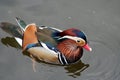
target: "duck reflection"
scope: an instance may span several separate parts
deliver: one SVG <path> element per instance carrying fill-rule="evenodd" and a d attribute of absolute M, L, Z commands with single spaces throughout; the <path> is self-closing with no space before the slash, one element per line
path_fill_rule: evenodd
<path fill-rule="evenodd" d="M 80 59 L 80 61 L 74 64 L 73 64 L 66 66 L 65 65 L 65 69 L 67 72 L 66 73 L 70 76 L 74 77 L 75 78 L 78 76 L 80 76 L 82 71 L 83 71 L 89 67 L 89 64 L 87 64 L 83 63 Z"/>
<path fill-rule="evenodd" d="M 19 49 L 21 49 L 21 46 L 16 42 L 15 38 L 11 37 L 4 37 L 6 38 L 2 38 L 1 41 L 4 45 L 13 47 Z"/>
<path fill-rule="evenodd" d="M 8 47 L 9 46 L 13 47 L 17 49 L 23 49 L 21 47 L 17 42 L 14 37 L 4 37 L 6 38 L 2 38 L 1 41 L 2 43 Z M 22 54 L 31 58 L 30 55 L 30 53 L 26 51 L 23 51 Z M 42 63 L 42 61 L 35 59 L 36 61 L 40 63 L 41 61 Z"/>

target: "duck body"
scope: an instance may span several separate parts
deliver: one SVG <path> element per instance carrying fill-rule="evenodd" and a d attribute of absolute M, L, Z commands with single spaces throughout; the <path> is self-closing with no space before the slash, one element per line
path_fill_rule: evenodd
<path fill-rule="evenodd" d="M 62 31 L 62 30 L 51 27 L 43 26 L 39 27 L 34 23 L 26 25 L 26 23 L 22 20 L 20 18 L 16 18 L 17 23 L 18 21 L 19 26 L 16 26 L 12 24 L 8 23 L 5 22 L 0 24 L 0 27 L 5 31 L 15 37 L 16 41 L 21 45 L 23 51 L 28 51 L 30 54 L 31 58 L 37 59 L 43 61 L 54 64 L 58 64 L 67 65 L 79 61 L 83 54 L 83 48 L 88 49 L 86 50 L 91 51 L 91 48 L 88 46 L 87 41 L 85 34 L 81 31 L 73 28 Z M 17 32 L 16 34 L 13 32 Z M 14 29 L 16 30 L 11 30 Z M 9 26 L 10 25 L 12 26 Z M 20 35 L 17 35 L 18 34 Z"/>

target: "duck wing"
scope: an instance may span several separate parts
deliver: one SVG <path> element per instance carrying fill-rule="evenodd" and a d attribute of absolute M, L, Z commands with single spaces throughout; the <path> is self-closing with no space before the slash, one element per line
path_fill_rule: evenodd
<path fill-rule="evenodd" d="M 47 44 L 50 43 L 48 44 L 56 45 L 57 44 L 57 40 L 56 40 L 58 36 L 56 35 L 60 32 L 62 32 L 62 30 L 52 27 L 44 26 L 37 26 L 37 30 L 36 35 L 39 41 L 41 41 Z M 17 17 L 16 16 L 16 20 L 20 28 L 24 31 L 25 31 L 27 25 L 26 25 L 25 21 Z"/>
<path fill-rule="evenodd" d="M 39 41 L 41 41 L 47 44 L 57 45 L 55 44 L 57 44 L 57 40 L 56 42 L 54 35 L 55 34 L 60 32 L 49 27 L 46 27 L 42 28 L 38 27 L 38 29 L 36 33 L 37 36 Z"/>

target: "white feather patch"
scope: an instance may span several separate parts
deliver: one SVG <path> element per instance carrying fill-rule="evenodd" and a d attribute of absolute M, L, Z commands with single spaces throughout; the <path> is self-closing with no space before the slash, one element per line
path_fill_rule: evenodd
<path fill-rule="evenodd" d="M 22 45 L 22 39 L 21 39 L 17 37 L 15 37 L 15 39 L 18 43 L 21 47 Z"/>
<path fill-rule="evenodd" d="M 82 40 L 85 41 L 83 39 L 79 37 L 69 36 L 64 36 L 58 39 L 58 40 L 66 38 L 76 41 L 78 40 Z"/>
<path fill-rule="evenodd" d="M 48 27 L 50 28 L 57 31 L 62 32 L 62 30 L 52 27 Z"/>
<path fill-rule="evenodd" d="M 49 49 L 45 43 L 41 42 L 41 45 L 46 49 L 55 54 L 59 54 L 54 51 Z"/>

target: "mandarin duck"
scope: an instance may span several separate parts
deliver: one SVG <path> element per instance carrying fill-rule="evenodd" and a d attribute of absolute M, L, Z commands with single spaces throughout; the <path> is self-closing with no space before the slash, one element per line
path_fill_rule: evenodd
<path fill-rule="evenodd" d="M 64 30 L 61 30 L 56 28 L 45 26 L 38 26 L 34 23 L 29 24 L 27 25 L 24 21 L 19 18 L 16 17 L 16 20 L 19 26 L 17 26 L 13 24 L 6 22 L 1 22 L 0 27 L 5 31 L 13 36 L 14 36 L 15 40 L 19 43 L 22 48 L 22 51 L 28 51 L 31 56 L 31 58 L 35 58 L 41 61 L 42 61 L 54 64 L 58 64 L 67 65 L 79 61 L 83 54 L 83 48 L 89 51 L 92 51 L 92 49 L 88 44 L 88 42 L 85 34 L 80 30 L 73 28 L 68 29 Z"/>

